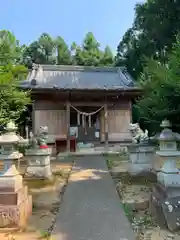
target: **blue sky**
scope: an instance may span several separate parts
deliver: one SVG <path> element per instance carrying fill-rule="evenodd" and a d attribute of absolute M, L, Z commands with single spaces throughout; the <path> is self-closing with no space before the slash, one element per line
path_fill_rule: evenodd
<path fill-rule="evenodd" d="M 2 0 L 0 7 L 1 12 L 0 17 L 0 29 L 7 29 L 13 32 L 23 45 L 23 43 L 27 44 L 37 39 L 41 33 L 46 32 L 54 37 L 58 35 L 62 36 L 69 45 L 74 41 L 79 44 L 81 43 L 84 37 L 87 32 L 93 32 L 96 38 L 101 43 L 102 49 L 105 45 L 109 45 L 115 53 L 117 45 L 125 32 L 132 24 L 134 16 L 134 7 L 138 0 L 92 0 L 90 1 L 84 0 L 13 0 Z"/>

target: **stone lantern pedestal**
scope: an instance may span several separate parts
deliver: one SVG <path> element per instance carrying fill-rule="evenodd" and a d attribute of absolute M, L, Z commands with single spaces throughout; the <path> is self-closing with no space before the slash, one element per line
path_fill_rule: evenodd
<path fill-rule="evenodd" d="M 52 149 L 49 148 L 46 142 L 48 135 L 48 128 L 45 126 L 41 126 L 37 135 L 36 138 L 33 135 L 30 141 L 31 145 L 30 149 L 27 149 L 25 153 L 27 158 L 27 162 L 26 177 L 30 178 L 49 179 L 52 177 L 52 173 L 50 163 L 50 156 L 52 152 Z"/>
<path fill-rule="evenodd" d="M 149 145 L 149 141 L 148 132 L 147 130 L 143 131 L 140 127 L 138 123 L 133 123 L 135 124 L 130 124 L 130 128 L 129 129 L 132 135 L 132 144 L 127 147 L 128 149 L 129 158 L 128 171 L 132 176 L 139 175 L 145 175 L 150 174 L 150 173 L 152 169 L 152 163 L 154 155 L 155 149 L 153 146 Z"/>
<path fill-rule="evenodd" d="M 129 163 L 128 172 L 132 175 L 145 175 L 150 173 L 152 169 L 152 163 L 154 156 L 154 154 L 155 150 L 153 146 L 150 146 L 146 143 L 140 143 L 138 144 L 132 144 L 128 146 L 129 159 Z"/>
<path fill-rule="evenodd" d="M 0 161 L 0 227 L 23 227 L 26 223 L 28 217 L 31 213 L 32 209 L 32 198 L 28 195 L 28 191 L 27 187 L 23 185 L 23 180 L 21 174 L 17 170 L 15 165 L 17 161 L 22 157 L 22 154 L 15 150 L 14 146 L 23 141 L 15 133 L 16 127 L 11 121 L 6 128 L 7 133 L 0 136 L 0 144 L 1 148 Z"/>
<path fill-rule="evenodd" d="M 45 149 L 30 149 L 26 150 L 27 163 L 26 176 L 26 177 L 35 178 L 45 179 L 49 179 L 52 177 L 52 173 L 51 169 L 50 162 L 51 149 L 49 148 Z"/>
<path fill-rule="evenodd" d="M 159 149 L 156 153 L 157 157 L 154 163 L 154 169 L 157 174 L 157 178 L 158 182 L 153 189 L 151 202 L 152 204 L 152 211 L 155 215 L 158 223 L 161 225 L 167 225 L 171 231 L 178 229 L 180 225 L 180 221 L 177 219 L 180 219 L 180 167 L 179 165 L 180 151 L 177 151 L 177 143 L 180 139 L 180 135 L 171 131 L 170 127 L 170 123 L 165 119 L 160 126 L 164 128 L 160 135 L 158 139 L 159 141 Z"/>

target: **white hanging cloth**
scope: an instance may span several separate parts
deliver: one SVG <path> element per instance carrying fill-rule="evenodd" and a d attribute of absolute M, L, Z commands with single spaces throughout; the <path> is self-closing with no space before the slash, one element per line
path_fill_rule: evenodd
<path fill-rule="evenodd" d="M 83 115 L 90 116 L 88 115 L 93 115 L 97 113 L 103 109 L 104 105 L 99 108 L 99 109 L 95 111 L 90 113 L 84 112 L 82 112 L 72 105 L 70 104 L 71 107 L 80 114 Z"/>
<path fill-rule="evenodd" d="M 91 126 L 91 115 L 89 115 L 88 118 L 88 124 L 90 128 Z"/>
<path fill-rule="evenodd" d="M 77 124 L 80 125 L 80 114 L 81 113 L 77 112 Z"/>

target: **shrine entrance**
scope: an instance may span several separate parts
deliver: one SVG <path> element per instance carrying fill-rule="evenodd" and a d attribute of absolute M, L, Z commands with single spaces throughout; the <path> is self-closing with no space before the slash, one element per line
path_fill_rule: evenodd
<path fill-rule="evenodd" d="M 96 142 L 100 142 L 100 111 L 102 110 L 103 106 L 101 107 L 95 107 L 89 106 L 77 107 L 77 108 L 71 105 L 70 116 L 70 129 L 76 131 L 76 134 L 77 142 L 89 143 Z"/>

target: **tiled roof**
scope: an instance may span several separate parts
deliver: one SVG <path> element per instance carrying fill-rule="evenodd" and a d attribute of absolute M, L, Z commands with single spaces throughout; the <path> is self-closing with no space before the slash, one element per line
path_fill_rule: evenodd
<path fill-rule="evenodd" d="M 60 89 L 87 89 L 91 90 L 96 89 L 103 89 L 112 90 L 121 89 L 125 90 L 131 88 L 136 88 L 134 85 L 133 80 L 130 75 L 126 71 L 126 70 L 122 68 L 108 67 L 94 67 L 74 66 L 52 65 L 34 65 L 28 76 L 26 81 L 22 82 L 21 87 L 24 88 L 49 89 L 53 88 Z"/>

